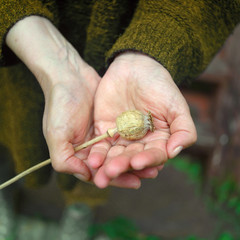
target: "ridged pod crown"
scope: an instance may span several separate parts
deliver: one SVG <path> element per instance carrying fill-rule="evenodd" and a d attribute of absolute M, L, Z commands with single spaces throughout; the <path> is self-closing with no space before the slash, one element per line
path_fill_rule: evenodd
<path fill-rule="evenodd" d="M 117 117 L 116 122 L 118 132 L 120 136 L 128 140 L 136 140 L 140 139 L 146 135 L 146 134 L 149 130 L 153 132 L 155 128 L 154 127 L 152 119 L 152 115 L 149 111 L 147 115 L 145 115 L 141 112 L 137 110 L 131 110 L 123 112 L 120 116 Z"/>

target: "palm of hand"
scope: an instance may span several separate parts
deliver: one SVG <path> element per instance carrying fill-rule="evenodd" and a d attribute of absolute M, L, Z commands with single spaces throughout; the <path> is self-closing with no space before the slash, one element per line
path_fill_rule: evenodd
<path fill-rule="evenodd" d="M 75 155 L 74 147 L 80 143 L 88 140 L 93 137 L 93 101 L 98 82 L 100 78 L 95 71 L 84 63 L 82 63 L 83 67 L 81 65 L 81 72 L 74 71 L 74 69 L 60 70 L 57 73 L 57 79 L 64 79 L 54 86 L 46 97 L 47 97 L 43 122 L 44 133 L 49 147 L 53 167 L 60 172 L 65 172 L 73 174 L 82 174 L 86 180 L 90 178 L 90 173 L 88 168 L 82 160 L 86 158 L 88 149 L 78 152 L 78 156 Z M 66 84 L 65 78 L 68 80 Z"/>
<path fill-rule="evenodd" d="M 144 173 L 146 177 L 146 171 L 155 169 L 150 167 L 158 166 L 165 162 L 171 156 L 168 145 L 170 137 L 175 131 L 176 124 L 185 118 L 188 113 L 188 108 L 185 101 L 167 71 L 158 63 L 146 56 L 141 56 L 139 61 L 131 64 L 120 56 L 118 60 L 113 62 L 99 84 L 95 98 L 95 111 L 94 115 L 95 131 L 97 135 L 104 133 L 107 129 L 116 127 L 116 117 L 126 110 L 137 109 L 145 113 L 151 110 L 155 127 L 155 131 L 146 135 L 145 137 L 137 141 L 128 141 L 120 137 L 101 142 L 92 147 L 89 157 L 89 162 L 90 166 L 97 168 L 101 166 L 97 172 L 94 179 L 95 184 L 101 187 L 107 186 L 111 180 L 121 175 L 125 176 L 129 170 L 137 170 L 133 173 L 139 177 Z M 178 109 L 184 108 L 183 114 Z"/>

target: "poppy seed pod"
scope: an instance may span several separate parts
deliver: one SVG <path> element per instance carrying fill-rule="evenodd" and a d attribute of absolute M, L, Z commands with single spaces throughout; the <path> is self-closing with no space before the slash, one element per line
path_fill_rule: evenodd
<path fill-rule="evenodd" d="M 152 119 L 152 116 L 150 112 L 146 115 L 137 110 L 131 110 L 129 111 L 123 112 L 122 114 L 118 116 L 116 120 L 117 130 L 121 137 L 122 137 L 128 140 L 136 140 L 140 139 L 146 135 L 149 130 L 153 132 L 154 131 L 154 127 Z"/>

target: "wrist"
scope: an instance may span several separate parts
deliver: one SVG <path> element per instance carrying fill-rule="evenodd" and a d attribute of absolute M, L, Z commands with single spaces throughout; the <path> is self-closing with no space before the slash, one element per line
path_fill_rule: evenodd
<path fill-rule="evenodd" d="M 124 64 L 129 68 L 133 70 L 136 68 L 141 67 L 139 68 L 146 67 L 155 69 L 159 69 L 163 72 L 164 72 L 168 75 L 170 75 L 169 71 L 160 63 L 152 57 L 144 53 L 136 51 L 126 51 L 116 56 L 113 62 L 117 63 Z"/>
<path fill-rule="evenodd" d="M 55 52 L 59 51 L 65 44 L 65 40 L 50 21 L 42 17 L 34 16 L 30 16 L 21 20 L 14 25 L 9 31 L 6 37 L 6 43 L 19 58 L 29 67 L 33 68 L 41 63 L 44 56 L 51 56 Z"/>
<path fill-rule="evenodd" d="M 29 16 L 18 22 L 11 28 L 6 37 L 6 42 L 9 47 L 25 64 L 38 80 L 44 92 L 44 93 L 60 82 L 69 81 L 68 79 L 64 77 L 61 73 L 68 72 L 72 69 L 78 70 L 79 66 L 84 65 L 83 61 L 76 51 L 49 20 L 42 17 L 34 16 Z"/>
<path fill-rule="evenodd" d="M 124 61 L 129 62 L 134 64 L 141 63 L 141 62 L 145 64 L 150 63 L 157 65 L 163 66 L 153 58 L 150 56 L 144 53 L 136 51 L 126 51 L 121 53 L 115 57 L 114 61 Z"/>

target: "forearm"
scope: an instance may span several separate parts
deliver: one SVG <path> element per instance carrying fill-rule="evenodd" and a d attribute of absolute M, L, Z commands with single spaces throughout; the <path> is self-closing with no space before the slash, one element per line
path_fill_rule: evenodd
<path fill-rule="evenodd" d="M 42 17 L 35 16 L 31 16 L 25 18 L 17 23 L 12 27 L 8 33 L 6 38 L 6 42 L 9 47 L 25 64 L 36 77 L 40 84 L 44 92 L 51 86 L 55 85 L 60 79 L 51 77 L 51 78 L 44 77 L 55 71 L 61 64 L 63 68 L 72 57 L 74 63 L 74 55 L 77 54 L 74 49 L 70 44 L 61 34 L 53 24 L 48 20 Z"/>

